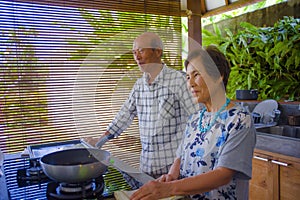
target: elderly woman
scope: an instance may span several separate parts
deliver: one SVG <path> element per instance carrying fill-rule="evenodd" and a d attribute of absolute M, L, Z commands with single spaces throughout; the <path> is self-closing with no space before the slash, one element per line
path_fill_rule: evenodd
<path fill-rule="evenodd" d="M 190 53 L 185 63 L 187 74 L 187 84 L 198 103 L 205 105 L 199 111 L 190 116 L 181 144 L 177 151 L 177 156 L 168 174 L 162 176 L 156 180 L 148 183 L 143 186 L 131 196 L 131 200 L 144 199 L 158 199 L 178 195 L 184 196 L 188 195 L 192 199 L 236 199 L 241 200 L 248 199 L 249 180 L 252 172 L 252 158 L 256 140 L 256 133 L 250 113 L 245 108 L 235 104 L 226 97 L 226 87 L 230 72 L 230 66 L 224 55 L 215 46 L 210 46 L 205 49 L 199 49 Z"/>

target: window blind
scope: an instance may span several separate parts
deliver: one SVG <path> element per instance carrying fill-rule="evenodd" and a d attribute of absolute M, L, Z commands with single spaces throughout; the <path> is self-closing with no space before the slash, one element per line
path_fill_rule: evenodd
<path fill-rule="evenodd" d="M 181 32 L 180 1 L 163 0 L 159 1 L 150 0 L 140 1 L 70 1 L 0 0 L 0 19 L 1 34 L 0 57 L 1 61 L 0 80 L 0 147 L 5 153 L 21 152 L 26 146 L 77 139 L 88 136 L 96 137 L 102 134 L 127 97 L 135 81 L 141 74 L 133 58 L 131 51 L 134 38 L 145 31 L 153 31 L 160 35 L 165 45 L 164 62 L 174 68 L 181 69 Z M 117 139 L 107 143 L 104 147 L 115 153 L 121 155 L 130 162 L 137 164 L 135 159 L 138 155 L 140 150 L 138 127 L 136 119 L 133 124 Z"/>

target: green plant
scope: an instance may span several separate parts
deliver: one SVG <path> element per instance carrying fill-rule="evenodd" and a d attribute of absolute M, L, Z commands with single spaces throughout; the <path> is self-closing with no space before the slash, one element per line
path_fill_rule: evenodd
<path fill-rule="evenodd" d="M 132 54 L 132 43 L 136 36 L 137 36 L 145 31 L 145 20 L 147 23 L 147 31 L 161 31 L 163 41 L 165 44 L 177 42 L 179 47 L 181 43 L 178 43 L 176 36 L 173 36 L 175 30 L 182 27 L 175 26 L 180 23 L 181 17 L 165 16 L 125 12 L 114 12 L 107 10 L 99 10 L 95 13 L 85 9 L 79 9 L 81 16 L 93 30 L 91 33 L 82 33 L 78 31 L 79 34 L 86 38 L 86 41 L 78 41 L 73 38 L 67 39 L 68 44 L 75 46 L 74 51 L 70 53 L 70 60 L 83 61 L 86 59 L 94 59 L 98 60 L 103 59 L 107 61 L 113 61 L 107 65 L 102 65 L 108 69 L 115 69 L 123 73 L 122 82 L 123 83 L 116 87 L 124 87 L 128 89 L 131 89 L 137 78 L 142 76 Z M 162 61 L 170 67 L 180 70 L 182 70 L 182 64 L 181 49 L 174 53 L 174 49 L 168 48 L 164 52 Z M 81 66 L 85 67 L 88 65 L 83 65 Z M 119 43 L 123 40 L 122 44 Z M 129 32 L 133 32 L 130 35 Z M 70 27 L 71 30 L 74 30 Z"/>
<path fill-rule="evenodd" d="M 225 29 L 225 34 L 214 24 L 215 34 L 203 29 L 203 45 L 215 44 L 226 55 L 232 66 L 232 70 L 227 88 L 227 93 L 230 98 L 234 98 L 236 89 L 250 89 L 254 88 L 259 90 L 259 99 L 263 99 L 272 98 L 278 100 L 299 100 L 300 88 L 299 82 L 300 76 L 299 66 L 300 62 L 300 19 L 295 19 L 292 17 L 285 17 L 276 23 L 271 27 L 258 27 L 246 22 L 239 23 L 241 28 L 235 35 L 230 29 Z"/>
<path fill-rule="evenodd" d="M 79 9 L 80 13 L 82 17 L 94 31 L 88 34 L 79 32 L 78 33 L 87 38 L 89 42 L 83 41 L 75 41 L 71 39 L 66 39 L 69 44 L 80 47 L 71 54 L 71 60 L 80 60 L 84 59 L 96 48 L 100 45 L 103 52 L 108 52 L 105 59 L 110 59 L 115 62 L 107 67 L 111 68 L 137 69 L 135 62 L 131 53 L 126 52 L 131 51 L 132 47 L 132 42 L 136 36 L 145 31 L 145 21 L 147 21 L 147 30 L 151 31 L 152 29 L 161 31 L 168 38 L 162 38 L 164 43 L 167 42 L 177 42 L 173 35 L 175 30 L 180 31 L 176 25 L 182 18 L 169 16 L 171 17 L 148 14 L 144 14 L 124 12 L 112 12 L 108 10 L 99 10 L 96 14 L 84 9 Z M 174 49 L 170 52 L 164 51 L 163 61 L 169 66 L 178 69 L 182 69 L 181 62 L 181 51 L 175 52 L 177 54 L 174 58 Z M 112 54 L 112 49 L 123 50 L 124 55 Z M 115 38 L 118 41 L 124 40 L 121 48 L 119 42 L 114 41 Z M 134 34 L 129 35 L 127 31 L 132 31 Z"/>
<path fill-rule="evenodd" d="M 20 27 L 12 31 L 6 33 L 2 32 L 2 34 L 7 40 L 3 40 L 2 47 L 6 47 L 5 51 L 1 52 L 2 56 L 2 63 L 0 69 L 0 125 L 5 125 L 12 128 L 40 126 L 41 124 L 45 124 L 48 119 L 47 114 L 48 113 L 47 106 L 47 99 L 45 91 L 45 82 L 47 74 L 47 70 L 44 65 L 39 64 L 37 56 L 35 54 L 35 49 L 33 45 L 27 42 L 23 38 L 36 37 L 36 31 Z"/>

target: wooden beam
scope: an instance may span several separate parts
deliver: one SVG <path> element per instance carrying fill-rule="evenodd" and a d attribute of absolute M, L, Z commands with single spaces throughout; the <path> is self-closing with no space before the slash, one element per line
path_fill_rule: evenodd
<path fill-rule="evenodd" d="M 202 40 L 201 17 L 201 1 L 199 0 L 187 0 L 187 11 L 189 12 L 188 17 L 188 32 L 189 42 L 188 40 L 189 46 L 189 51 L 191 51 L 196 48 L 200 46 L 198 45 L 202 45 Z"/>
<path fill-rule="evenodd" d="M 201 13 L 203 14 L 207 12 L 205 0 L 200 0 L 200 5 Z"/>

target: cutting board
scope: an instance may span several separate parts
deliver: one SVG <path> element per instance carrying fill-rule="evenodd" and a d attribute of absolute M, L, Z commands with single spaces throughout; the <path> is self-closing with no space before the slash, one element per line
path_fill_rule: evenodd
<path fill-rule="evenodd" d="M 128 191 L 122 190 L 120 191 L 116 191 L 115 190 L 114 195 L 116 199 L 117 200 L 129 200 L 131 195 L 137 190 Z M 185 198 L 182 196 L 174 196 L 172 197 L 171 197 L 160 199 L 161 200 L 177 200 Z"/>

